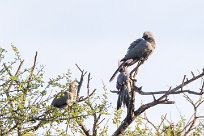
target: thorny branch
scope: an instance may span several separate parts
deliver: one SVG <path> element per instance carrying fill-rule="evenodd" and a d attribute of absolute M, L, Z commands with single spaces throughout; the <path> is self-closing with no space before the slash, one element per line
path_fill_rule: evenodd
<path fill-rule="evenodd" d="M 193 109 L 194 111 L 192 116 L 187 123 L 184 128 L 180 133 L 184 132 L 184 134 L 185 136 L 189 134 L 194 128 L 193 129 L 194 125 L 199 118 L 204 118 L 204 116 L 198 116 L 198 108 L 204 101 L 201 95 L 199 99 L 197 102 L 193 102 L 193 101 L 190 97 L 185 94 L 184 95 L 184 96 L 189 103 L 193 106 Z"/>
<path fill-rule="evenodd" d="M 90 81 L 91 79 L 90 74 L 89 72 L 88 77 L 87 90 L 87 96 L 89 96 L 90 92 Z"/>
<path fill-rule="evenodd" d="M 34 70 L 36 66 L 37 57 L 38 53 L 36 52 L 34 59 L 33 66 L 31 67 L 30 74 L 28 78 L 27 87 L 26 88 L 28 89 L 30 85 L 30 82 L 32 78 Z"/>
<path fill-rule="evenodd" d="M 93 112 L 93 114 L 92 115 L 94 119 L 93 125 L 92 128 L 92 135 L 90 131 L 91 130 L 88 130 L 84 124 L 80 122 L 77 122 L 77 123 L 80 127 L 85 135 L 88 136 L 96 136 L 97 134 L 97 130 L 98 130 L 97 128 L 100 123 L 104 121 L 104 119 L 103 119 L 100 121 L 102 115 L 101 112 L 100 114 L 101 110 L 100 108 L 98 112 Z M 92 111 L 96 110 L 95 109 L 89 100 L 90 97 L 95 93 L 96 89 L 94 89 L 90 94 L 90 87 L 91 75 L 89 72 L 87 82 L 87 96 L 84 98 L 82 95 L 80 98 L 79 97 L 77 102 L 85 101 L 85 102 L 89 107 Z M 84 73 L 84 70 L 81 70 L 79 66 L 76 63 L 76 65 L 80 71 L 81 73 L 81 79 L 79 83 L 80 87 L 78 88 L 80 89 L 83 82 L 83 79 L 85 75 L 87 72 Z M 89 99 L 88 100 L 88 101 L 85 100 Z"/>
<path fill-rule="evenodd" d="M 172 131 L 172 135 L 176 135 L 180 136 L 182 135 L 186 136 L 191 135 L 193 130 L 195 130 L 196 132 L 195 124 L 198 123 L 199 119 L 204 118 L 204 116 L 200 115 L 198 115 L 198 109 L 199 107 L 204 101 L 201 95 L 198 100 L 195 102 L 193 102 L 193 101 L 188 95 L 184 94 L 184 96 L 188 102 L 192 105 L 193 109 L 193 113 L 189 120 L 185 123 L 186 122 L 179 122 L 178 124 L 174 124 L 173 122 L 168 120 L 166 116 L 166 115 L 162 118 L 160 124 L 157 126 L 153 123 L 147 118 L 146 114 L 143 115 L 145 116 L 141 119 L 143 119 L 156 130 L 156 132 L 160 135 L 166 134 L 168 129 L 170 129 Z M 160 126 L 166 126 L 165 128 Z M 199 126 L 198 124 L 197 128 Z M 182 128 L 179 127 L 183 126 L 182 127 Z M 166 123 L 168 124 L 165 124 Z M 181 123 L 183 124 L 180 124 Z"/>
<path fill-rule="evenodd" d="M 81 70 L 81 69 L 76 63 L 77 68 L 79 69 L 81 73 L 81 76 L 78 89 L 77 96 L 78 100 L 77 102 L 85 101 L 95 93 L 96 89 L 94 89 L 90 94 L 90 84 L 91 76 L 90 72 L 88 75 L 87 84 L 87 95 L 84 99 L 82 95 L 79 99 L 79 94 L 81 87 L 83 83 L 84 76 L 85 76 L 87 72 L 84 72 L 84 70 Z M 92 136 L 90 135 L 96 136 L 97 134 L 97 129 L 96 129 L 99 118 L 100 120 L 101 115 L 100 112 L 98 117 L 97 114 L 98 113 L 93 113 L 94 121 L 93 127 L 92 129 L 92 133 L 94 134 L 91 134 L 90 130 L 87 129 L 85 125 L 81 122 L 77 122 L 77 123 L 80 127 L 86 136 Z M 88 102 L 86 102 L 88 106 L 89 106 L 91 110 L 95 110 L 94 109 L 90 103 Z"/>
<path fill-rule="evenodd" d="M 91 136 L 90 132 L 82 122 L 78 122 L 78 124 L 81 128 L 83 132 L 84 132 L 86 136 Z"/>
<path fill-rule="evenodd" d="M 83 96 L 79 97 L 79 95 L 83 82 L 85 74 L 86 76 L 87 70 L 85 73 L 83 69 L 82 71 L 81 68 L 76 64 L 77 67 L 81 73 L 80 81 L 79 84 L 77 94 L 77 102 L 81 102 L 86 100 L 87 99 L 95 93 L 96 89 L 94 89 L 90 94 L 90 86 L 91 74 L 90 73 L 88 74 L 87 87 L 87 96 L 84 98 Z"/>
<path fill-rule="evenodd" d="M 78 98 L 82 85 L 84 78 L 85 74 L 86 76 L 87 71 L 81 70 L 81 68 L 76 64 L 75 64 L 81 73 L 81 75 L 78 87 L 77 94 L 77 98 Z"/>
<path fill-rule="evenodd" d="M 151 124 L 152 127 L 156 130 L 158 130 L 158 128 L 154 125 L 155 124 L 151 122 L 148 118 L 146 114 L 147 113 L 144 113 L 144 117 L 141 118 L 145 120 L 150 124 Z"/>
<path fill-rule="evenodd" d="M 168 92 L 169 91 L 152 91 L 154 92 L 148 91 L 142 91 L 142 88 L 140 87 L 138 88 L 137 86 L 137 89 L 135 91 L 141 95 L 155 95 L 164 94 Z M 202 91 L 203 92 L 199 92 L 188 90 L 183 90 L 174 92 L 170 93 L 172 94 L 178 94 L 187 93 L 197 95 L 202 95 L 204 92 Z M 118 93 L 119 92 L 114 90 L 113 92 L 112 89 L 110 92 L 114 93 Z"/>
<path fill-rule="evenodd" d="M 191 79 L 187 79 L 185 75 L 181 84 L 173 88 L 171 88 L 167 91 L 151 92 L 143 92 L 140 87 L 139 89 L 135 84 L 135 79 L 132 79 L 133 76 L 135 78 L 136 74 L 135 75 L 131 75 L 138 72 L 139 66 L 144 63 L 143 62 L 139 63 L 137 63 L 139 64 L 130 72 L 130 77 L 132 81 L 131 83 L 131 99 L 129 104 L 129 105 L 133 105 L 128 107 L 128 111 L 127 115 L 118 128 L 113 134 L 113 136 L 117 136 L 124 133 L 128 126 L 142 113 L 146 110 L 159 104 L 174 104 L 174 101 L 170 101 L 168 98 L 168 96 L 172 94 L 176 94 L 187 93 L 197 95 L 202 95 L 203 93 L 203 87 L 204 85 L 202 85 L 202 88 L 200 92 L 196 92 L 188 90 L 183 90 L 183 87 L 200 78 L 204 76 L 204 68 L 202 72 L 196 76 L 195 75 L 195 74 L 191 72 L 193 76 Z M 134 100 L 135 95 L 133 95 L 132 96 L 133 92 L 137 92 L 143 95 L 153 95 L 154 98 L 154 100 L 153 101 L 146 104 L 144 104 L 132 113 L 131 112 L 132 109 L 134 105 L 134 101 L 131 101 L 132 100 Z M 157 99 L 154 96 L 156 94 L 164 94 Z M 194 125 L 194 122 L 192 122 L 190 128 Z M 115 93 L 117 92 L 115 91 L 111 91 Z M 189 130 L 191 129 L 187 129 Z M 186 131 L 188 132 L 190 131 Z"/>

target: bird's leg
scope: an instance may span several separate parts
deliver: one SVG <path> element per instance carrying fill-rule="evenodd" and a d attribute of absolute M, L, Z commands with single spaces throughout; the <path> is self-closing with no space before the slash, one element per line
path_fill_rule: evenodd
<path fill-rule="evenodd" d="M 134 79 L 137 74 L 139 66 L 143 64 L 144 61 L 139 61 L 138 64 L 138 66 L 133 75 Z"/>
<path fill-rule="evenodd" d="M 139 61 L 137 65 L 130 73 L 130 78 L 132 81 L 136 81 L 135 77 L 137 73 L 140 66 L 141 65 L 143 64 L 145 60 L 140 60 L 142 61 Z"/>

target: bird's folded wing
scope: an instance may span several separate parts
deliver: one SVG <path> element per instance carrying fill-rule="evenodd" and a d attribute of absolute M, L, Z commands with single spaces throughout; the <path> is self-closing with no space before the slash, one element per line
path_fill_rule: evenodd
<path fill-rule="evenodd" d="M 130 50 L 132 49 L 139 44 L 141 42 L 145 40 L 141 38 L 140 38 L 130 44 L 129 48 L 127 49 Z"/>
<path fill-rule="evenodd" d="M 143 57 L 143 55 L 145 51 L 145 50 L 147 47 L 147 42 L 144 40 L 139 40 L 141 41 L 137 43 L 134 47 L 135 48 L 130 48 L 125 56 L 122 60 L 126 60 L 131 59 L 135 60 L 136 59 L 141 59 L 139 58 Z"/>

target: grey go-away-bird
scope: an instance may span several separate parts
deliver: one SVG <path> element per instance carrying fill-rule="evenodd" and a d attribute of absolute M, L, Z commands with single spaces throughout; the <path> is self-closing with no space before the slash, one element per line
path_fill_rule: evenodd
<path fill-rule="evenodd" d="M 154 51 L 156 45 L 154 37 L 152 33 L 148 31 L 146 31 L 143 33 L 143 37 L 138 39 L 135 41 L 131 43 L 125 56 L 121 61 L 122 63 L 114 73 L 112 77 L 111 77 L 109 81 L 111 82 L 114 78 L 118 72 L 121 67 L 124 66 L 130 66 L 134 64 L 139 61 L 146 60 L 150 54 Z"/>
<path fill-rule="evenodd" d="M 121 108 L 122 104 L 126 106 L 128 108 L 130 96 L 129 97 L 130 88 L 131 90 L 130 86 L 129 73 L 128 75 L 127 67 L 123 66 L 122 66 L 119 71 L 120 73 L 117 78 L 116 87 L 118 91 L 117 109 L 117 110 Z"/>
<path fill-rule="evenodd" d="M 52 103 L 50 104 L 53 106 L 57 108 L 66 108 L 64 107 L 70 106 L 76 101 L 78 86 L 78 82 L 76 81 L 74 81 L 70 83 L 69 86 L 69 90 L 64 92 L 64 95 L 60 97 L 57 98 L 57 97 L 53 99 Z"/>

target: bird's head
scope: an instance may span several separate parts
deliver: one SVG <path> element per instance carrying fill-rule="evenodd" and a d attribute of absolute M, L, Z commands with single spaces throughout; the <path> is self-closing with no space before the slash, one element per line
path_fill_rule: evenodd
<path fill-rule="evenodd" d="M 149 31 L 145 31 L 143 34 L 143 37 L 141 37 L 147 41 L 152 40 L 154 40 L 154 38 L 153 34 Z"/>
<path fill-rule="evenodd" d="M 70 91 L 72 92 L 75 91 L 73 92 L 77 91 L 79 83 L 76 81 L 74 81 L 70 83 Z"/>
<path fill-rule="evenodd" d="M 72 83 L 71 81 L 71 86 L 74 87 L 78 87 L 79 84 L 78 81 L 73 81 Z"/>

